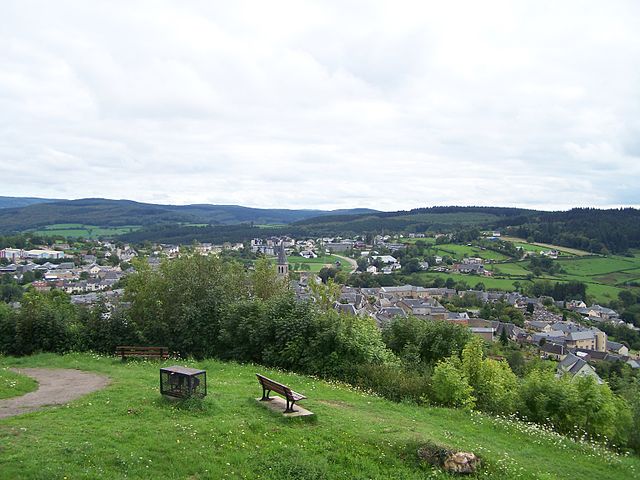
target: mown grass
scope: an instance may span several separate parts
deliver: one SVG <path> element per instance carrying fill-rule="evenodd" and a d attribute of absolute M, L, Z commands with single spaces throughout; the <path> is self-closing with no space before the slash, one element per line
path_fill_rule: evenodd
<path fill-rule="evenodd" d="M 508 276 L 525 277 L 533 272 L 524 268 L 529 264 L 524 262 L 508 262 L 504 263 L 485 265 L 485 268 L 494 272 L 494 275 L 504 276 Z"/>
<path fill-rule="evenodd" d="M 74 238 L 89 238 L 93 239 L 105 236 L 115 236 L 139 230 L 142 227 L 138 225 L 132 225 L 112 227 L 104 227 L 92 225 L 76 224 L 53 224 L 32 232 L 40 236 L 60 236 Z"/>
<path fill-rule="evenodd" d="M 461 260 L 465 257 L 478 257 L 486 260 L 503 261 L 509 258 L 508 257 L 498 252 L 474 246 L 454 244 L 440 244 L 431 247 L 431 251 L 438 255 L 443 256 L 447 255 L 451 256 L 457 260 Z"/>
<path fill-rule="evenodd" d="M 483 283 L 487 290 L 515 291 L 514 281 L 518 281 L 522 285 L 526 285 L 532 282 L 522 278 L 499 278 L 468 274 L 450 273 L 438 273 L 424 272 L 415 274 L 425 280 L 432 280 L 437 277 L 439 277 L 446 281 L 448 278 L 452 278 L 456 282 L 465 282 L 472 288 L 478 283 Z"/>
<path fill-rule="evenodd" d="M 551 249 L 557 251 L 562 255 L 588 256 L 593 254 L 592 253 L 582 250 L 566 247 L 551 244 L 534 242 L 535 243 L 528 243 L 525 239 L 505 236 L 500 239 L 504 241 L 509 241 L 520 247 L 525 251 L 539 253 L 542 251 Z"/>
<path fill-rule="evenodd" d="M 8 398 L 23 395 L 37 389 L 39 384 L 33 379 L 27 376 L 19 374 L 9 370 L 5 367 L 0 369 L 0 399 Z"/>
<path fill-rule="evenodd" d="M 509 479 L 607 479 L 638 478 L 640 458 L 622 456 L 596 446 L 578 443 L 520 422 L 461 411 L 394 403 L 333 383 L 256 366 L 212 361 L 178 363 L 207 369 L 209 394 L 203 401 L 178 404 L 166 401 L 158 394 L 158 362 L 127 362 L 86 354 L 55 355 L 45 354 L 24 358 L 1 358 L 1 365 L 76 368 L 110 375 L 112 383 L 105 389 L 63 406 L 0 420 L 0 478 L 42 479 L 111 478 L 217 479 L 222 478 L 309 479 L 355 478 L 400 479 L 453 478 L 418 462 L 414 451 L 421 442 L 433 441 L 480 454 L 486 466 L 473 478 Z M 254 373 L 258 370 L 309 396 L 304 405 L 317 414 L 313 422 L 287 419 L 262 407 L 253 400 L 261 394 Z"/>
<path fill-rule="evenodd" d="M 587 257 L 563 260 L 558 260 L 559 263 L 568 274 L 578 276 L 592 276 L 628 270 L 633 270 L 640 267 L 640 263 L 638 259 L 634 257 L 608 256 L 610 257 Z"/>
<path fill-rule="evenodd" d="M 301 265 L 308 265 L 310 269 L 305 271 L 317 273 L 326 266 L 330 266 L 337 269 L 335 261 L 339 261 L 341 264 L 340 269 L 347 269 L 347 271 L 351 268 L 350 264 L 344 259 L 334 255 L 326 255 L 315 258 L 307 258 L 299 256 L 288 256 L 287 260 L 291 268 L 296 271 L 300 269 Z"/>

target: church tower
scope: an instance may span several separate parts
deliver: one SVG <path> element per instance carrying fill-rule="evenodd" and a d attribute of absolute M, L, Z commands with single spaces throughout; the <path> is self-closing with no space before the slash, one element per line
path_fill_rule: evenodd
<path fill-rule="evenodd" d="M 289 267 L 284 247 L 284 241 L 281 241 L 278 250 L 277 257 L 278 255 L 277 266 L 277 271 L 278 277 L 282 279 L 287 279 L 289 271 Z"/>

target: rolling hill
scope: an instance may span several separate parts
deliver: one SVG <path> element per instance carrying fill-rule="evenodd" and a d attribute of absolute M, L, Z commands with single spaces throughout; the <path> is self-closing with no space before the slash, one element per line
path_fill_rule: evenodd
<path fill-rule="evenodd" d="M 233 205 L 162 205 L 143 203 L 127 200 L 96 199 L 63 200 L 25 199 L 28 204 L 24 206 L 0 209 L 0 232 L 5 234 L 33 230 L 55 224 L 82 224 L 102 226 L 184 224 L 227 225 L 243 223 L 266 224 L 285 224 L 320 215 L 352 214 L 356 213 L 375 212 L 368 209 L 360 209 L 333 211 L 313 210 L 267 209 L 252 208 Z M 11 199 L 12 204 L 19 203 L 19 199 Z M 38 203 L 31 200 L 43 200 Z"/>
<path fill-rule="evenodd" d="M 33 197 L 14 197 L 0 196 L 0 209 L 9 208 L 16 208 L 36 204 L 60 201 L 55 199 L 49 199 Z"/>

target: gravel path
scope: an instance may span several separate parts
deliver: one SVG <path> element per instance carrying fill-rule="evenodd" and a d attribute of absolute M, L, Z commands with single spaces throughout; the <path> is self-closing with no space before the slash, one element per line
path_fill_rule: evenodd
<path fill-rule="evenodd" d="M 23 368 L 19 369 L 10 369 L 15 372 L 26 375 L 38 381 L 39 389 L 21 396 L 0 400 L 0 418 L 13 416 L 37 410 L 45 406 L 65 404 L 79 397 L 105 387 L 111 380 L 105 376 L 73 369 Z"/>

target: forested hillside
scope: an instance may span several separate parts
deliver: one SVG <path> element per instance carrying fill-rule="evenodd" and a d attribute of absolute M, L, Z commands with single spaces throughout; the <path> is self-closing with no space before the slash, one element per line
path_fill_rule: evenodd
<path fill-rule="evenodd" d="M 10 233 L 36 229 L 55 224 L 84 224 L 102 226 L 140 225 L 183 224 L 230 225 L 244 222 L 259 224 L 285 224 L 320 215 L 347 213 L 360 213 L 373 211 L 366 209 L 341 210 L 333 211 L 311 210 L 262 209 L 230 205 L 161 205 L 142 203 L 126 200 L 90 199 L 52 201 L 48 203 L 32 204 L 22 207 L 0 209 L 0 233 Z"/>
<path fill-rule="evenodd" d="M 625 209 L 600 210 L 596 209 L 575 209 L 565 212 L 553 212 L 545 213 L 531 217 L 522 217 L 518 219 L 519 225 L 510 229 L 512 233 L 521 238 L 531 238 L 537 242 L 551 243 L 569 247 L 582 249 L 597 253 L 621 253 L 630 248 L 640 248 L 640 210 L 629 208 Z M 503 221 L 498 224 L 514 224 L 514 218 L 507 221 Z"/>

